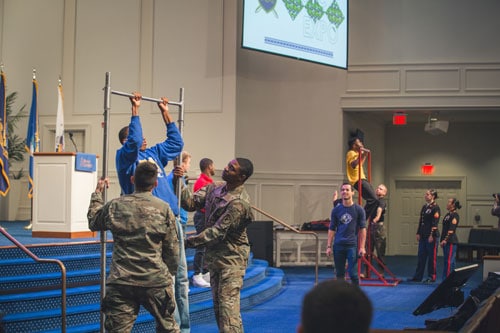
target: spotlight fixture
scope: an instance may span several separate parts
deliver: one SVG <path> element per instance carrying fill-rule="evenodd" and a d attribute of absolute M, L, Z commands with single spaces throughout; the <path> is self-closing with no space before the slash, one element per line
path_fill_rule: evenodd
<path fill-rule="evenodd" d="M 436 115 L 429 115 L 428 121 L 425 125 L 424 127 L 424 131 L 432 135 L 438 135 L 447 133 L 449 125 L 449 121 L 438 120 Z"/>

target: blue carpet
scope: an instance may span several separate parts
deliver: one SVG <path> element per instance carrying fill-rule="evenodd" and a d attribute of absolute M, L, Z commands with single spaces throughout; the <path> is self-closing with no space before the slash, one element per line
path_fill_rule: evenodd
<path fill-rule="evenodd" d="M 295 332 L 300 319 L 300 313 L 302 298 L 315 284 L 314 267 L 284 267 L 286 283 L 279 294 L 264 303 L 242 312 L 244 326 L 247 333 L 285 332 Z M 363 286 L 362 288 L 367 294 L 374 306 L 374 315 L 371 328 L 388 329 L 425 328 L 425 319 L 443 319 L 451 316 L 456 308 L 444 308 L 422 316 L 413 316 L 413 312 L 439 284 L 437 283 L 428 285 L 402 282 L 398 285 L 393 287 Z M 0 222 L 3 227 L 20 242 L 26 245 L 30 244 L 72 242 L 78 242 L 92 240 L 99 240 L 99 237 L 82 239 L 36 238 L 31 237 L 31 231 L 23 229 L 27 222 Z M 387 267 L 399 278 L 405 280 L 413 275 L 416 263 L 416 256 L 387 256 L 386 261 Z M 482 265 L 469 280 L 463 290 L 466 298 L 470 291 L 480 285 L 482 281 Z M 193 324 L 192 332 L 217 333 L 216 321 L 212 320 L 206 323 Z M 333 278 L 333 269 L 329 267 L 322 267 L 319 271 L 319 281 Z M 0 235 L 0 247 L 13 245 L 8 239 Z M 442 258 L 438 257 L 438 274 L 442 271 Z M 458 266 L 464 266 L 469 265 L 460 262 Z M 112 235 L 108 234 L 108 240 Z"/>
<path fill-rule="evenodd" d="M 428 284 L 402 282 L 395 287 L 361 286 L 374 305 L 374 315 L 371 328 L 401 330 L 406 328 L 425 329 L 425 319 L 441 319 L 450 317 L 456 309 L 452 308 L 444 308 L 425 315 L 413 316 L 413 312 L 440 283 Z M 300 313 L 302 298 L 314 285 L 314 267 L 281 267 L 285 273 L 286 283 L 280 294 L 264 303 L 242 313 L 242 319 L 246 333 L 295 332 L 297 325 L 300 321 Z M 385 259 L 389 269 L 398 277 L 404 280 L 413 275 L 416 263 L 416 256 L 390 256 Z M 480 266 L 463 289 L 466 298 L 470 291 L 480 285 L 482 281 L 482 267 Z M 192 332 L 217 333 L 218 329 L 214 321 L 207 323 L 192 325 Z M 319 281 L 333 278 L 333 268 L 323 267 L 319 271 Z M 442 266 L 442 260 L 438 259 L 438 268 Z M 460 266 L 469 265 L 460 262 Z"/>

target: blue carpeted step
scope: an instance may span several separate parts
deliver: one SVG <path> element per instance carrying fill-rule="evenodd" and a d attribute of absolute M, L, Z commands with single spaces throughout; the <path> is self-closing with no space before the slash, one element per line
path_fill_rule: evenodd
<path fill-rule="evenodd" d="M 242 310 L 248 309 L 271 298 L 279 292 L 283 285 L 284 274 L 281 269 L 272 268 L 268 268 L 265 278 L 257 284 L 242 289 L 241 294 L 240 306 Z M 213 303 L 211 298 L 201 302 L 190 304 L 190 318 L 192 323 L 197 323 L 209 321 L 214 321 Z"/>
<path fill-rule="evenodd" d="M 47 310 L 52 309 L 61 309 L 61 290 L 48 290 L 46 291 L 30 292 L 26 293 L 3 295 L 0 296 L 0 306 L 5 313 L 16 313 L 14 314 L 31 313 L 43 309 Z M 100 303 L 100 287 L 98 284 L 89 286 L 74 288 L 68 288 L 66 294 L 66 303 L 68 307 L 96 303 Z"/>
<path fill-rule="evenodd" d="M 5 304 L 11 304 L 20 302 L 25 306 L 17 309 L 5 309 L 5 313 L 15 313 L 6 315 L 4 319 L 8 326 L 9 330 L 20 332 L 35 332 L 43 330 L 50 330 L 60 328 L 60 291 L 50 291 L 11 296 L 10 299 L 4 298 Z M 67 294 L 67 323 L 68 327 L 80 325 L 81 332 L 90 329 L 81 323 L 85 322 L 99 322 L 99 286 L 92 286 L 83 288 L 69 288 Z M 244 287 L 241 293 L 241 308 L 246 309 L 266 300 L 278 292 L 282 286 L 283 278 L 283 273 L 280 269 L 267 268 L 267 273 L 260 283 L 254 283 L 249 287 Z M 192 322 L 199 322 L 213 319 L 213 305 L 209 288 L 205 288 L 205 298 L 197 302 L 190 303 L 191 317 Z M 50 310 L 35 311 L 34 306 L 43 304 L 36 300 L 35 293 L 37 297 L 41 296 L 51 298 Z M 154 322 L 153 318 L 143 309 L 141 309 L 142 317 L 142 326 L 147 327 L 146 332 L 152 327 L 147 322 Z M 261 274 L 252 274 L 253 271 L 261 271 L 264 265 L 249 268 L 250 277 Z M 67 332 L 80 332 L 78 329 Z M 32 312 L 23 312 L 28 308 Z M 22 327 L 30 329 L 25 331 Z M 78 302 L 83 304 L 76 306 Z M 29 300 L 34 301 L 32 305 Z"/>
<path fill-rule="evenodd" d="M 42 258 L 53 258 L 58 256 L 75 255 L 79 255 L 93 253 L 100 253 L 101 245 L 100 241 L 93 241 L 89 242 L 76 242 L 72 243 L 50 244 L 27 245 L 26 247 L 35 255 Z M 0 255 L 0 260 L 3 260 L 19 258 L 27 258 L 27 255 L 20 249 L 14 246 L 1 248 Z M 113 241 L 108 241 L 106 244 L 106 251 L 108 252 L 112 251 L 113 245 Z"/>
<path fill-rule="evenodd" d="M 61 272 L 55 272 L 51 273 L 47 273 L 23 275 L 11 276 L 0 276 L 0 295 L 7 293 L 12 293 L 13 291 L 22 292 L 20 291 L 38 290 L 42 288 L 48 289 L 49 287 L 60 288 L 61 282 Z M 66 273 L 67 286 L 86 285 L 96 283 L 96 281 L 100 281 L 101 275 L 100 269 L 84 269 L 76 271 L 70 271 Z M 106 268 L 109 273 L 109 264 Z"/>
<path fill-rule="evenodd" d="M 8 332 L 59 332 L 61 323 L 61 293 L 60 288 L 61 275 L 58 265 L 54 264 L 49 265 L 36 263 L 23 252 L 16 248 L 0 248 L 0 304 L 0 309 L 5 314 L 4 321 Z M 67 269 L 67 332 L 99 332 L 100 304 L 100 242 L 87 242 L 79 244 L 74 243 L 55 246 L 51 245 L 30 246 L 30 250 L 41 258 L 56 258 L 63 261 Z M 242 309 L 270 297 L 281 288 L 283 277 L 273 271 L 276 269 L 269 268 L 266 261 L 254 259 L 251 253 L 242 291 Z M 212 298 L 210 288 L 198 288 L 191 286 L 189 297 L 193 322 L 200 320 L 213 320 Z M 154 331 L 154 319 L 142 308 L 134 328 L 133 333 L 145 333 Z M 107 255 L 107 269 L 109 269 L 113 244 L 109 241 L 106 245 Z M 194 253 L 193 249 L 187 249 L 187 261 L 191 266 Z M 189 270 L 189 278 L 194 273 Z M 255 292 L 263 295 L 254 295 Z"/>
<path fill-rule="evenodd" d="M 243 288 L 246 288 L 260 282 L 262 280 L 266 277 L 266 271 L 268 268 L 268 262 L 261 260 L 253 260 L 253 264 L 247 268 L 244 279 L 244 283 Z M 210 288 L 202 288 L 190 286 L 189 300 L 190 304 L 199 302 L 203 302 L 207 300 L 211 300 L 212 297 Z M 193 274 L 192 270 L 187 274 L 190 276 L 194 275 Z"/>
<path fill-rule="evenodd" d="M 153 318 L 147 313 L 140 313 L 136 320 L 133 328 L 132 333 L 146 333 L 155 332 L 155 323 Z M 94 323 L 88 324 L 68 327 L 66 331 L 68 333 L 96 333 L 100 332 L 100 325 L 99 321 Z M 40 331 L 36 333 L 60 333 L 61 331 L 59 328 L 54 330 Z"/>
<path fill-rule="evenodd" d="M 243 289 L 241 293 L 241 299 L 242 297 L 241 306 L 242 309 L 248 309 L 269 299 L 278 293 L 281 289 L 283 285 L 284 281 L 284 273 L 281 269 L 273 268 L 268 268 L 267 275 L 265 280 L 248 288 Z"/>
<path fill-rule="evenodd" d="M 61 272 L 57 263 L 39 263 L 30 258 L 17 258 L 15 259 L 5 259 L 0 262 L 1 274 L 2 277 L 33 274 L 33 272 L 42 273 Z M 101 257 L 100 253 L 89 253 L 84 254 L 61 256 L 54 256 L 49 259 L 58 259 L 63 263 L 67 271 L 95 268 L 96 267 L 100 267 L 100 263 Z M 107 260 L 109 264 L 110 262 L 111 251 L 107 253 Z"/>
<path fill-rule="evenodd" d="M 29 332 L 31 333 L 43 331 L 60 331 L 61 323 L 61 312 L 60 307 L 56 309 L 11 314 L 7 314 L 4 319 L 7 332 Z M 99 323 L 100 317 L 100 304 L 98 299 L 97 302 L 93 303 L 76 306 L 68 306 L 66 313 L 66 322 L 68 328 L 80 326 L 90 323 Z M 139 313 L 140 322 L 155 322 L 149 314 L 142 306 Z"/>

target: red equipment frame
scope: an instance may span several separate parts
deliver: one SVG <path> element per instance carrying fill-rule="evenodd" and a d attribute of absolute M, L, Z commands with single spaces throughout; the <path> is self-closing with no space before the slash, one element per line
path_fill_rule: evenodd
<path fill-rule="evenodd" d="M 366 223 L 367 225 L 367 231 L 365 247 L 367 249 L 366 254 L 358 259 L 358 274 L 360 283 L 360 286 L 397 286 L 401 280 L 397 278 L 379 258 L 372 252 L 371 235 L 371 222 L 368 217 Z M 362 186 L 361 182 L 362 162 L 362 155 L 360 150 L 358 157 L 358 204 L 362 205 Z M 365 150 L 368 157 L 367 166 L 368 164 L 368 176 L 367 180 L 371 183 L 371 153 L 369 150 Z M 383 271 L 383 274 L 377 271 L 372 264 L 374 259 Z M 361 272 L 363 263 L 366 267 L 366 276 L 362 276 Z M 376 277 L 371 277 L 373 272 Z M 390 277 L 385 278 L 386 275 Z"/>

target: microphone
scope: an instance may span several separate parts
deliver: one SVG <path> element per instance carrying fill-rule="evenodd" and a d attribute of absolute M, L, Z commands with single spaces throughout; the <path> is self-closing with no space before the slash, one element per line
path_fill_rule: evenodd
<path fill-rule="evenodd" d="M 73 133 L 71 132 L 68 133 L 71 143 L 72 142 L 73 145 L 75 149 L 75 152 L 78 152 L 77 146 L 73 138 Z"/>

